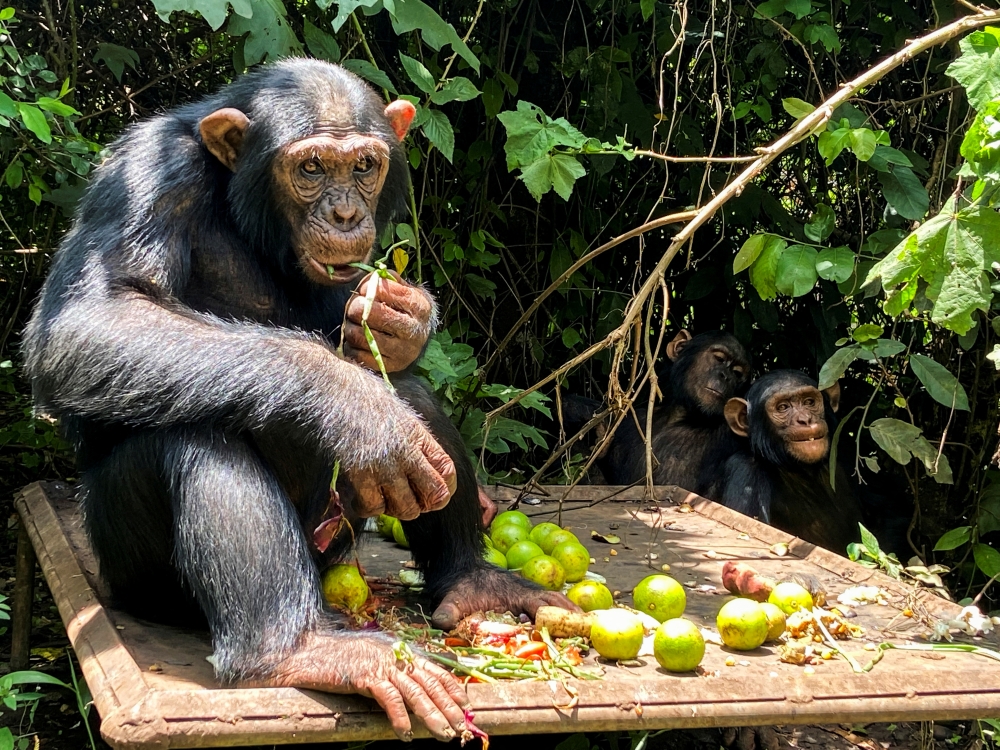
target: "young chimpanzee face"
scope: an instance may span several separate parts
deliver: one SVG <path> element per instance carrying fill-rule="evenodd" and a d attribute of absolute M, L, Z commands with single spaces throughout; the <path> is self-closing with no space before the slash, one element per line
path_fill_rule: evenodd
<path fill-rule="evenodd" d="M 810 464 L 823 460 L 828 454 L 829 446 L 828 426 L 825 417 L 825 411 L 822 393 L 814 386 L 802 386 L 797 388 L 780 391 L 769 396 L 764 403 L 764 410 L 770 422 L 770 427 L 776 439 L 782 442 L 791 458 L 803 463 Z"/>
<path fill-rule="evenodd" d="M 671 373 L 671 385 L 675 399 L 680 399 L 689 409 L 693 408 L 707 416 L 722 416 L 727 400 L 740 393 L 747 382 L 749 371 L 748 359 L 743 348 L 731 334 L 719 331 L 704 333 L 693 338 L 687 330 L 681 330 L 667 347 L 667 355 L 674 363 Z"/>

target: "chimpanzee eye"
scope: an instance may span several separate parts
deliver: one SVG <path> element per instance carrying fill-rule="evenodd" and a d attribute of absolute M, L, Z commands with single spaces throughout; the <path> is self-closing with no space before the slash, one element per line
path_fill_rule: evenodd
<path fill-rule="evenodd" d="M 370 172 L 374 165 L 374 159 L 368 155 L 363 157 L 359 158 L 354 168 L 355 173 L 362 174 Z"/>
<path fill-rule="evenodd" d="M 787 411 L 788 407 L 789 409 L 789 404 L 786 402 L 782 402 L 777 405 L 776 408 L 777 411 L 782 412 Z"/>
<path fill-rule="evenodd" d="M 719 362 L 726 362 L 727 360 L 726 355 L 721 352 L 715 352 L 714 355 L 715 359 Z"/>
<path fill-rule="evenodd" d="M 813 398 L 807 398 L 805 399 L 804 400 L 804 404 L 809 407 L 814 406 L 815 402 Z"/>
<path fill-rule="evenodd" d="M 743 367 L 739 366 L 736 366 L 732 368 L 734 373 L 742 377 L 743 376 L 745 371 Z"/>
<path fill-rule="evenodd" d="M 322 172 L 322 169 L 319 163 L 314 159 L 309 159 L 301 165 L 301 171 L 310 176 L 314 176 Z"/>

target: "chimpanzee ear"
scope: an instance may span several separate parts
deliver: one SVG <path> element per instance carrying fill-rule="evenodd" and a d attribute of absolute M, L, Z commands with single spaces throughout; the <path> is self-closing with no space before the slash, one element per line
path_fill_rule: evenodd
<path fill-rule="evenodd" d="M 201 120 L 199 124 L 199 128 L 203 143 L 210 152 L 224 165 L 230 170 L 234 170 L 237 159 L 245 132 L 250 123 L 248 117 L 238 109 L 232 108 L 223 108 L 212 113 Z"/>
<path fill-rule="evenodd" d="M 416 113 L 416 107 L 410 102 L 402 98 L 391 103 L 385 108 L 384 113 L 401 142 L 405 137 Z"/>
<path fill-rule="evenodd" d="M 841 392 L 839 381 L 836 381 L 835 383 L 823 391 L 829 400 L 832 409 L 834 413 L 838 412 Z"/>
<path fill-rule="evenodd" d="M 668 357 L 671 361 L 675 361 L 683 348 L 692 338 L 691 333 L 685 329 L 681 329 L 676 335 L 668 344 L 666 348 L 666 352 Z"/>
<path fill-rule="evenodd" d="M 734 433 L 745 438 L 749 436 L 748 410 L 749 405 L 747 400 L 740 398 L 731 398 L 726 404 L 724 408 L 724 416 L 729 426 Z"/>

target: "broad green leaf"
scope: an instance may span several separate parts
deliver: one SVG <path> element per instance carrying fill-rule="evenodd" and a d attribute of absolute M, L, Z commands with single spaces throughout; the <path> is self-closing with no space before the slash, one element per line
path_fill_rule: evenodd
<path fill-rule="evenodd" d="M 884 328 L 876 324 L 864 324 L 855 328 L 852 332 L 852 338 L 857 342 L 862 343 L 874 339 L 876 339 L 884 333 Z"/>
<path fill-rule="evenodd" d="M 440 105 L 454 101 L 469 101 L 476 98 L 481 93 L 469 79 L 464 77 L 457 77 L 450 80 L 438 91 L 431 95 L 431 101 L 436 104 Z"/>
<path fill-rule="evenodd" d="M 553 119 L 549 117 L 537 106 L 521 99 L 517 105 L 517 110 L 501 112 L 497 117 L 504 126 L 507 134 L 507 140 L 504 147 L 509 171 L 519 166 L 525 167 L 539 160 L 555 147 L 560 145 L 578 149 L 586 143 L 587 139 L 583 134 L 563 118 Z"/>
<path fill-rule="evenodd" d="M 501 384 L 482 385 L 479 396 L 497 398 L 506 403 L 523 392 L 523 389 Z M 551 399 L 540 391 L 534 391 L 520 400 L 518 405 L 523 408 L 534 408 L 550 418 L 552 417 L 551 409 L 546 404 Z"/>
<path fill-rule="evenodd" d="M 0 92 L 0 115 L 12 119 L 17 117 L 18 113 L 16 105 L 13 99 L 8 95 L 6 93 Z"/>
<path fill-rule="evenodd" d="M 910 366 L 914 373 L 924 386 L 933 399 L 949 408 L 954 405 L 955 410 L 969 411 L 969 405 L 967 395 L 963 387 L 947 368 L 931 358 L 920 354 L 913 354 L 910 358 Z"/>
<path fill-rule="evenodd" d="M 872 350 L 873 354 L 880 358 L 884 358 L 896 355 L 906 350 L 906 345 L 901 342 L 890 339 L 886 339 L 878 338 Z M 905 399 L 903 404 L 896 404 L 902 408 L 905 404 Z"/>
<path fill-rule="evenodd" d="M 841 42 L 834 28 L 828 24 L 811 24 L 805 28 L 804 36 L 807 42 L 814 43 L 818 42 L 822 44 L 827 52 L 835 53 L 839 53 L 842 48 Z"/>
<path fill-rule="evenodd" d="M 813 11 L 810 0 L 784 0 L 786 12 L 790 13 L 798 20 L 800 20 Z"/>
<path fill-rule="evenodd" d="M 778 261 L 775 279 L 775 285 L 779 292 L 795 298 L 806 294 L 813 289 L 817 280 L 817 271 L 816 267 L 818 254 L 814 248 L 801 245 L 795 245 L 785 249 Z"/>
<path fill-rule="evenodd" d="M 992 100 L 1000 95 L 1000 30 L 991 26 L 982 30 L 973 32 L 961 40 L 959 44 L 962 54 L 947 68 L 946 73 L 957 80 L 966 90 L 969 102 L 976 110 L 982 110 Z"/>
<path fill-rule="evenodd" d="M 751 108 L 763 122 L 770 122 L 773 115 L 770 103 L 762 96 L 759 95 L 755 103 L 751 105 Z"/>
<path fill-rule="evenodd" d="M 777 292 L 777 288 L 775 282 L 778 263 L 783 252 L 787 245 L 786 241 L 773 235 L 769 235 L 769 240 L 755 262 L 750 268 L 750 279 L 751 283 L 757 291 L 762 300 L 775 299 Z"/>
<path fill-rule="evenodd" d="M 100 43 L 93 58 L 94 62 L 104 62 L 117 80 L 121 81 L 125 65 L 129 66 L 134 71 L 138 69 L 139 57 L 136 52 L 128 48 L 109 43 Z"/>
<path fill-rule="evenodd" d="M 439 110 L 427 110 L 427 118 L 422 127 L 424 134 L 433 145 L 440 150 L 443 156 L 451 163 L 453 155 L 455 142 L 453 128 L 450 121 L 444 113 Z"/>
<path fill-rule="evenodd" d="M 570 327 L 563 330 L 561 338 L 563 345 L 568 348 L 572 348 L 581 341 L 580 335 L 575 328 Z"/>
<path fill-rule="evenodd" d="M 488 79 L 483 84 L 483 102 L 487 117 L 495 117 L 499 114 L 503 104 L 504 90 L 500 83 L 493 79 Z"/>
<path fill-rule="evenodd" d="M 351 14 L 358 9 L 370 9 L 365 11 L 366 15 L 373 14 L 386 5 L 382 0 L 337 0 L 337 14 L 331 22 L 331 26 L 334 32 L 338 32 L 349 19 Z M 322 10 L 327 10 L 334 0 L 316 0 L 317 6 Z"/>
<path fill-rule="evenodd" d="M 882 418 L 870 424 L 870 432 L 875 442 L 898 463 L 906 466 L 914 455 L 922 461 L 928 473 L 932 475 L 938 483 L 949 484 L 953 481 L 951 468 L 946 456 L 938 456 L 937 449 L 924 437 L 920 428 L 913 425 L 896 419 Z M 933 469 L 937 462 L 937 472 Z"/>
<path fill-rule="evenodd" d="M 857 128 L 850 131 L 850 148 L 860 161 L 868 161 L 875 152 L 878 144 L 874 132 L 866 128 Z"/>
<path fill-rule="evenodd" d="M 847 247 L 838 247 L 834 248 L 825 248 L 819 252 L 816 263 L 816 269 L 820 278 L 838 283 L 846 282 L 853 275 L 856 258 L 855 254 Z"/>
<path fill-rule="evenodd" d="M 254 13 L 252 0 L 199 0 L 154 0 L 153 4 L 157 14 L 165 23 L 169 23 L 171 12 L 178 11 L 201 15 L 214 31 L 218 30 L 226 20 L 230 4 L 236 14 L 249 19 Z"/>
<path fill-rule="evenodd" d="M 733 269 L 734 274 L 739 273 L 753 265 L 764 249 L 768 242 L 772 240 L 775 236 L 765 233 L 759 233 L 751 236 L 743 245 L 737 254 L 734 260 Z"/>
<path fill-rule="evenodd" d="M 655 6 L 655 0 L 640 0 L 640 8 L 644 22 L 648 21 L 653 14 Z"/>
<path fill-rule="evenodd" d="M 913 167 L 912 162 L 906 155 L 896 149 L 889 146 L 880 144 L 876 147 L 875 152 L 867 162 L 869 166 L 878 171 L 889 171 L 889 164 L 907 167 Z"/>
<path fill-rule="evenodd" d="M 12 685 L 53 685 L 64 688 L 71 688 L 68 684 L 51 675 L 42 672 L 34 671 L 15 671 L 2 676 L 2 680 Z"/>
<path fill-rule="evenodd" d="M 929 205 L 929 197 L 925 188 L 910 168 L 900 166 L 896 166 L 889 171 L 879 173 L 879 180 L 882 184 L 885 197 L 891 206 L 903 217 L 912 220 L 921 220 L 927 212 Z"/>
<path fill-rule="evenodd" d="M 51 131 L 43 113 L 38 107 L 28 103 L 18 102 L 16 105 L 22 121 L 26 128 L 36 135 L 36 137 L 44 143 L 51 143 Z"/>
<path fill-rule="evenodd" d="M 981 543 L 977 543 L 973 548 L 973 553 L 976 565 L 985 575 L 991 578 L 1000 574 L 1000 552 L 985 544 Z"/>
<path fill-rule="evenodd" d="M 367 60 L 356 58 L 342 60 L 340 64 L 345 68 L 381 88 L 383 88 L 394 94 L 398 93 L 388 76 L 381 70 Z"/>
<path fill-rule="evenodd" d="M 18 188 L 22 184 L 23 178 L 23 168 L 19 160 L 15 160 L 10 163 L 4 173 L 4 179 L 8 187 L 12 189 Z"/>
<path fill-rule="evenodd" d="M 464 279 L 465 283 L 474 294 L 481 298 L 495 298 L 496 283 L 476 274 L 465 274 Z"/>
<path fill-rule="evenodd" d="M 446 377 L 452 377 L 457 379 L 458 375 L 453 366 L 451 361 L 445 353 L 440 342 L 434 338 L 429 339 L 423 355 L 416 365 L 425 371 L 436 371 Z"/>
<path fill-rule="evenodd" d="M 400 52 L 399 57 L 406 72 L 411 81 L 423 92 L 429 94 L 434 92 L 435 88 L 435 80 L 426 67 L 419 61 Z"/>
<path fill-rule="evenodd" d="M 0 727 L 0 750 L 14 750 L 15 746 L 15 741 L 11 729 L 8 727 Z"/>
<path fill-rule="evenodd" d="M 785 111 L 797 120 L 806 116 L 815 110 L 815 106 L 801 99 L 791 97 L 782 100 L 782 106 Z"/>
<path fill-rule="evenodd" d="M 552 189 L 565 200 L 569 200 L 575 180 L 585 176 L 586 171 L 584 167 L 575 156 L 561 153 L 555 153 L 544 157 L 523 168 L 520 177 L 534 198 L 539 201 L 543 195 Z"/>
<path fill-rule="evenodd" d="M 932 551 L 949 551 L 957 548 L 968 542 L 971 537 L 971 526 L 962 526 L 951 530 L 942 535 L 934 547 Z"/>
<path fill-rule="evenodd" d="M 439 50 L 447 44 L 474 69 L 478 75 L 480 68 L 480 61 L 458 34 L 452 24 L 448 23 L 434 10 L 421 0 L 394 0 L 394 8 L 390 13 L 394 32 L 400 37 L 411 31 L 419 30 L 422 40 L 434 50 Z"/>
<path fill-rule="evenodd" d="M 859 524 L 862 543 L 866 550 L 872 557 L 877 559 L 882 554 L 883 554 L 877 539 L 863 524 Z"/>
<path fill-rule="evenodd" d="M 851 128 L 839 128 L 832 131 L 825 131 L 819 134 L 818 139 L 818 149 L 820 154 L 824 159 L 827 166 L 831 165 L 844 149 L 850 145 L 851 135 Z"/>
<path fill-rule="evenodd" d="M 62 117 L 67 117 L 73 115 L 80 115 L 80 112 L 71 106 L 64 103 L 56 99 L 48 97 L 39 97 L 36 103 L 40 109 L 45 110 Z"/>
<path fill-rule="evenodd" d="M 819 204 L 807 223 L 804 226 L 804 232 L 807 238 L 812 241 L 817 243 L 825 241 L 832 233 L 835 227 L 836 221 L 836 217 L 832 208 L 825 204 Z"/>
<path fill-rule="evenodd" d="M 11 19 L 15 14 L 15 9 L 12 7 L 4 7 L 0 12 L 0 21 L 6 21 Z"/>
<path fill-rule="evenodd" d="M 231 37 L 245 36 L 243 47 L 244 64 L 251 66 L 263 61 L 271 61 L 302 53 L 301 44 L 289 25 L 285 8 L 281 0 L 252 0 L 252 17 L 245 17 L 237 13 L 231 16 L 226 31 Z"/>
<path fill-rule="evenodd" d="M 825 362 L 820 371 L 818 387 L 821 391 L 829 388 L 843 376 L 847 369 L 858 357 L 859 347 L 852 345 L 838 350 Z"/>
<path fill-rule="evenodd" d="M 304 19 L 303 36 L 310 54 L 314 57 L 331 62 L 340 62 L 341 52 L 338 42 L 334 37 L 315 26 L 309 20 Z"/>

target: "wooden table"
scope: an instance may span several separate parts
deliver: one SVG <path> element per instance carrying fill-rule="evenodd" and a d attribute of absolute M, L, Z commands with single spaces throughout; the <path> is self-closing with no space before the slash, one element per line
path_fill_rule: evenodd
<path fill-rule="evenodd" d="M 33 484 L 15 499 L 23 527 L 22 542 L 33 546 L 102 719 L 101 734 L 115 748 L 179 748 L 388 739 L 394 736 L 381 710 L 369 699 L 288 688 L 225 689 L 218 686 L 206 657 L 212 652 L 206 634 L 150 624 L 102 605 L 96 566 L 85 536 L 72 489 L 58 484 Z M 868 674 L 854 674 L 843 659 L 822 662 L 810 676 L 801 667 L 779 662 L 774 647 L 734 655 L 742 664 L 725 666 L 729 651 L 709 644 L 701 674 L 666 674 L 648 657 L 637 668 L 607 665 L 604 680 L 571 682 L 579 701 L 570 709 L 571 696 L 560 682 L 512 682 L 468 686 L 478 725 L 493 734 L 542 733 L 752 725 L 923 720 L 1000 716 L 1000 663 L 965 653 L 932 654 L 893 650 Z M 629 590 L 665 562 L 688 592 L 687 618 L 710 628 L 723 601 L 720 572 L 725 559 L 745 560 L 764 573 L 780 578 L 794 573 L 815 576 L 833 598 L 851 584 L 878 585 L 891 594 L 890 606 L 866 605 L 856 610 L 870 641 L 916 637 L 927 628 L 919 622 L 957 614 L 959 607 L 924 590 L 918 590 L 693 495 L 668 487 L 656 487 L 655 500 L 643 500 L 641 490 L 591 486 L 576 488 L 562 507 L 561 524 L 573 528 L 597 561 L 592 567 L 629 603 Z M 367 532 L 359 555 L 370 576 L 398 573 L 408 552 Z M 540 504 L 521 506 L 537 521 L 556 518 L 558 488 L 542 489 L 553 494 Z M 590 531 L 612 531 L 623 539 L 616 547 L 590 540 Z M 24 607 L 15 614 L 15 643 L 27 644 Z M 858 640 L 844 644 L 863 663 L 872 658 Z M 780 541 L 789 543 L 789 555 L 778 558 L 768 547 Z M 515 490 L 490 490 L 497 501 L 514 500 Z M 30 582 L 20 579 L 20 602 Z M 979 643 L 996 648 L 992 635 Z M 30 549 L 20 554 L 28 568 Z M 902 616 L 907 606 L 919 617 Z"/>

